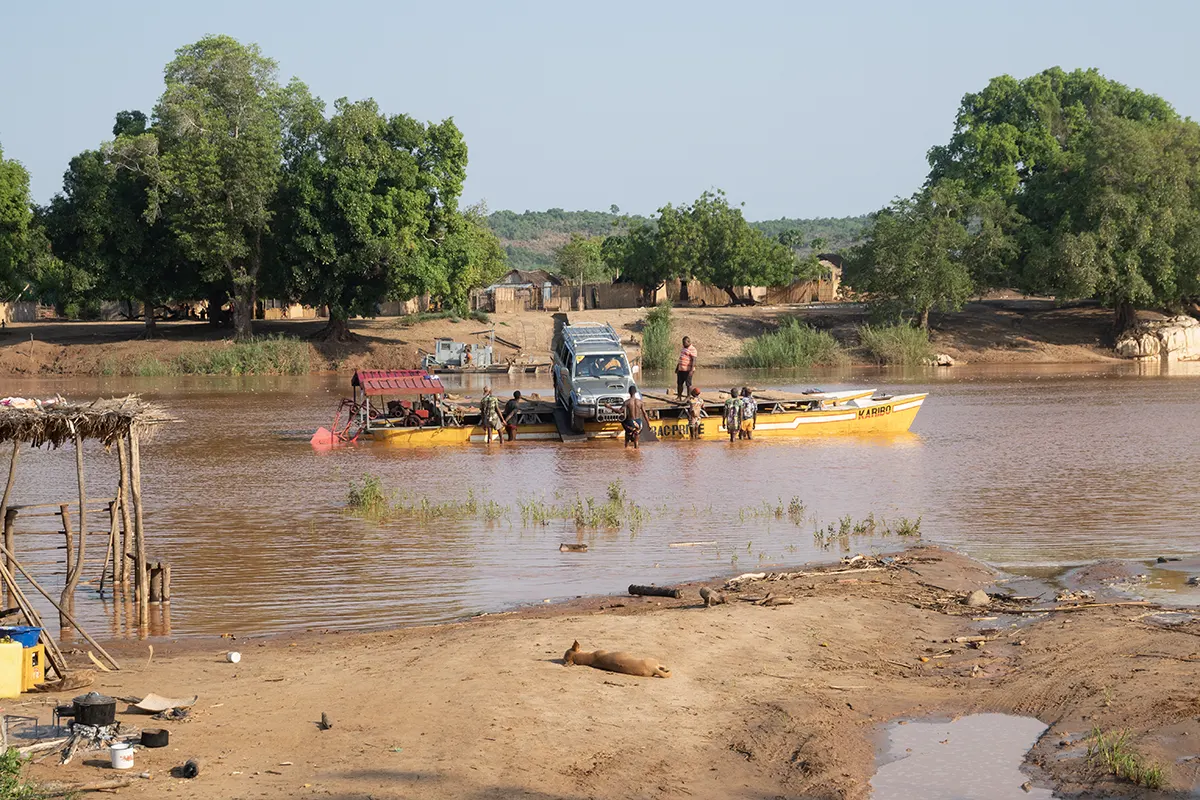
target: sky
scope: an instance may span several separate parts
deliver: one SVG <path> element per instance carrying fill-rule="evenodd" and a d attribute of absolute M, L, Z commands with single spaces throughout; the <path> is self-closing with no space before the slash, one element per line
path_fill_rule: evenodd
<path fill-rule="evenodd" d="M 690 202 L 707 189 L 722 188 L 750 219 L 862 215 L 918 188 L 927 171 L 927 149 L 949 139 L 960 99 L 1002 73 L 1024 78 L 1049 67 L 1096 68 L 1112 79 L 1163 96 L 1184 116 L 1200 117 L 1200 49 L 1193 46 L 1200 5 L 1186 2 L 922 2 L 656 2 L 353 2 L 210 0 L 203 1 L 7 2 L 0 14 L 0 148 L 29 169 L 34 202 L 45 203 L 58 191 L 69 158 L 110 138 L 113 116 L 123 108 L 150 111 L 163 88 L 162 70 L 177 48 L 214 32 L 256 43 L 279 64 L 282 81 L 296 75 L 331 106 L 338 97 L 375 98 L 383 110 L 432 121 L 452 117 L 465 135 L 470 155 L 464 203 L 484 201 L 491 210 L 593 209 L 648 214 L 667 203 Z"/>

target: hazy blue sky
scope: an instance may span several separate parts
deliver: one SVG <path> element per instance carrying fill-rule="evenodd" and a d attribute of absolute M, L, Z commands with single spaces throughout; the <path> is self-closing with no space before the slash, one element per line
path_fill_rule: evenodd
<path fill-rule="evenodd" d="M 822 2 L 456 2 L 269 2 L 210 0 L 199 2 L 12 2 L 0 9 L 0 146 L 31 171 L 35 201 L 44 202 L 58 189 L 68 158 L 109 138 L 114 112 L 136 108 L 149 112 L 162 89 L 162 69 L 177 47 L 214 32 L 257 43 L 279 62 L 282 77 L 298 76 L 331 105 L 337 97 L 376 98 L 384 110 L 430 120 L 454 116 L 471 150 L 465 201 L 486 200 L 491 209 L 606 209 L 613 203 L 630 212 L 650 213 L 665 203 L 693 200 L 704 188 L 723 187 L 752 219 L 862 214 L 916 188 L 926 172 L 926 149 L 947 139 L 960 98 L 1001 73 L 1024 77 L 1051 66 L 1098 68 L 1110 78 L 1162 95 L 1185 115 L 1200 116 L 1199 50 L 1193 46 L 1200 6 L 1184 2 Z"/>

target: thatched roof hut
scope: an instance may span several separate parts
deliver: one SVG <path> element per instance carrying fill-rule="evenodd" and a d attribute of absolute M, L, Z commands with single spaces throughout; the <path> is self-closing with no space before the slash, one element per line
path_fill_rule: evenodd
<path fill-rule="evenodd" d="M 8 442 L 27 443 L 36 448 L 46 444 L 56 447 L 74 440 L 77 434 L 82 438 L 97 440 L 107 447 L 134 431 L 143 437 L 150 426 L 170 420 L 160 407 L 143 401 L 136 396 L 130 396 L 84 403 L 61 401 L 27 404 L 19 407 L 14 405 L 0 405 L 0 443 Z"/>

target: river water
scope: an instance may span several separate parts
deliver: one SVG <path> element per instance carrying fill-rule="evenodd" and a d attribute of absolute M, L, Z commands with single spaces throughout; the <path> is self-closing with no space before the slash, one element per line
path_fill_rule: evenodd
<path fill-rule="evenodd" d="M 1025 569 L 1093 560 L 1200 554 L 1200 495 L 1193 467 L 1200 452 L 1200 364 L 1162 370 L 1136 366 L 973 367 L 905 372 L 860 370 L 814 375 L 708 372 L 701 381 L 786 388 L 876 386 L 886 390 L 932 392 L 909 434 L 887 437 L 656 443 L 633 453 L 614 441 L 570 446 L 546 443 L 409 450 L 369 444 L 315 453 L 307 436 L 329 418 L 348 385 L 347 375 L 287 378 L 5 379 L 0 394 L 83 398 L 137 392 L 167 407 L 177 419 L 142 449 L 150 557 L 174 565 L 170 635 L 267 633 L 312 629 L 362 629 L 443 621 L 520 604 L 587 594 L 621 592 L 629 583 L 660 583 L 834 557 L 843 547 L 822 548 L 813 531 L 842 519 L 919 520 L 921 535 L 990 562 Z M 577 532 L 574 521 L 523 522 L 518 502 L 571 503 L 576 497 L 602 499 L 615 479 L 647 515 L 639 526 Z M 508 508 L 489 521 L 482 512 L 422 520 L 405 513 L 383 523 L 365 520 L 345 510 L 349 483 L 376 474 L 399 503 L 493 501 Z M 63 502 L 75 498 L 74 459 L 69 448 L 23 454 L 12 503 Z M 120 613 L 83 591 L 76 608 L 86 626 L 105 636 L 128 635 Z M 544 375 L 446 380 L 452 391 L 477 392 L 484 379 L 498 390 L 550 391 Z M 115 455 L 89 448 L 89 494 L 115 493 Z M 26 561 L 61 559 L 55 537 L 23 536 L 18 525 L 18 549 Z M 849 541 L 855 552 L 901 546 L 904 540 L 876 535 Z M 587 554 L 558 552 L 560 541 L 589 543 Z M 786 513 L 793 496 L 804 502 L 803 514 Z"/>

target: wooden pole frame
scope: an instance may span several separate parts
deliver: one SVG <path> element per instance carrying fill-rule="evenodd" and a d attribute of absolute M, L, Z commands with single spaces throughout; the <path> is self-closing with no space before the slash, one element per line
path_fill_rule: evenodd
<path fill-rule="evenodd" d="M 144 513 L 142 499 L 139 438 L 136 430 L 130 429 L 129 436 L 131 484 L 134 515 L 134 537 L 139 615 L 139 628 L 147 627 L 149 623 L 149 579 L 146 560 L 144 534 Z"/>
<path fill-rule="evenodd" d="M 87 534 L 86 486 L 83 456 L 83 438 L 77 430 L 74 436 L 75 454 L 80 511 L 79 518 L 79 536 L 77 550 L 72 558 L 71 533 L 67 521 L 67 506 L 62 507 L 64 523 L 64 528 L 67 532 L 67 573 L 61 597 L 61 607 L 73 610 L 74 604 L 74 595 L 85 565 Z"/>
<path fill-rule="evenodd" d="M 133 535 L 133 526 L 131 518 L 129 495 L 130 475 L 128 450 L 125 437 L 117 439 L 117 450 L 120 475 L 118 485 L 117 498 L 121 515 L 122 531 L 120 546 L 120 557 L 115 559 L 114 567 L 117 575 L 114 579 L 121 587 L 122 592 L 128 592 L 130 583 L 129 555 L 131 551 L 131 539 Z"/>

